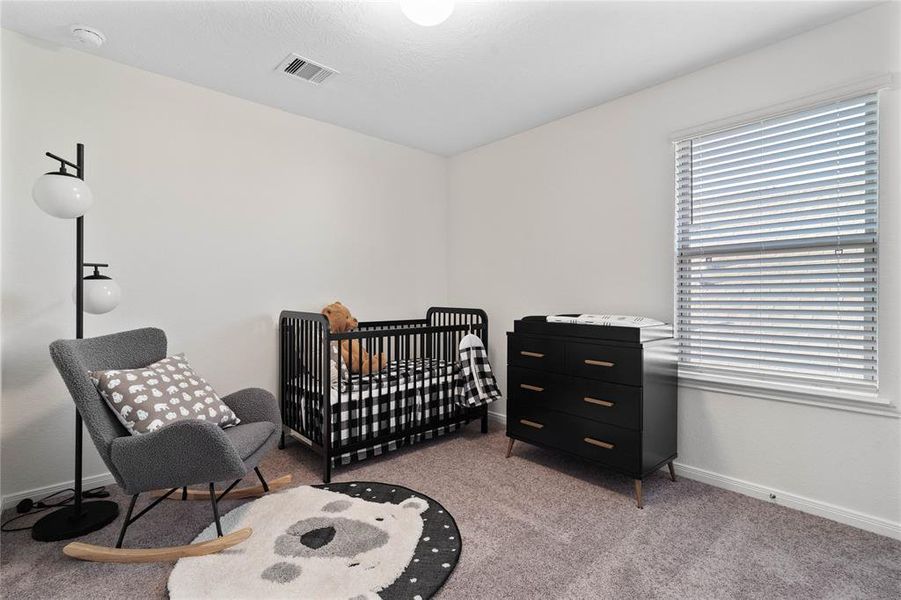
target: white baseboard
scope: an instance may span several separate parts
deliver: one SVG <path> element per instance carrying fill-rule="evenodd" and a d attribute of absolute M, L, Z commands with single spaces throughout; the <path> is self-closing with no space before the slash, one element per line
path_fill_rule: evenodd
<path fill-rule="evenodd" d="M 675 462 L 676 472 L 680 476 L 765 501 L 774 503 L 882 535 L 901 540 L 901 523 L 895 522 L 831 504 L 775 489 L 685 464 L 680 462 Z M 25 498 L 36 500 L 57 491 L 72 487 L 72 480 L 21 492 L 2 497 L 2 509 L 6 509 L 12 507 Z M 83 489 L 115 484 L 112 474 L 107 472 L 84 478 Z M 489 419 L 500 424 L 506 424 L 506 414 L 489 410 Z"/>
<path fill-rule="evenodd" d="M 489 420 L 501 424 L 506 424 L 507 420 L 506 414 L 489 410 L 488 412 Z"/>
<path fill-rule="evenodd" d="M 822 517 L 878 534 L 901 540 L 901 523 L 891 521 L 835 505 L 782 491 L 699 468 L 675 462 L 676 473 L 683 477 L 718 487 Z M 771 494 L 776 497 L 771 499 Z"/>
<path fill-rule="evenodd" d="M 769 502 L 774 503 L 882 535 L 901 540 L 901 523 L 891 521 L 842 507 L 757 484 L 688 465 L 675 461 L 677 474 L 686 478 Z M 506 414 L 489 410 L 489 419 L 502 424 L 506 424 Z M 776 498 L 771 498 L 771 493 Z"/>
<path fill-rule="evenodd" d="M 14 506 L 24 499 L 29 498 L 36 501 L 50 494 L 73 487 L 74 481 L 66 481 L 54 484 L 3 496 L 2 499 L 2 509 L 5 510 Z M 108 486 L 116 483 L 112 474 L 108 472 L 104 472 L 99 474 L 83 478 L 83 490 L 87 490 L 93 488 L 101 486 Z"/>

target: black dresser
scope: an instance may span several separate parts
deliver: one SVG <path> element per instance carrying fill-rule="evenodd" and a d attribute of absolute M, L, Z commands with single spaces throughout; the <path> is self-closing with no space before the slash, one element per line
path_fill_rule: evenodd
<path fill-rule="evenodd" d="M 507 457 L 511 454 L 515 440 L 564 451 L 591 460 L 635 479 L 636 506 L 642 508 L 641 480 L 667 464 L 671 479 L 675 481 L 672 461 L 677 457 L 677 385 L 675 344 L 671 327 L 636 328 L 547 322 L 545 317 L 527 317 L 514 323 L 514 331 L 508 333 Z"/>

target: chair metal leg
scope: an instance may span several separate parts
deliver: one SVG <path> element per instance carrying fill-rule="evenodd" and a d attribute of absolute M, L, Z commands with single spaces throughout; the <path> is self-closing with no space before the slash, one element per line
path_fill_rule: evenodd
<path fill-rule="evenodd" d="M 216 497 L 216 503 L 223 500 L 224 497 L 241 482 L 243 478 L 235 481 L 231 484 L 221 493 Z"/>
<path fill-rule="evenodd" d="M 263 488 L 264 493 L 268 493 L 270 490 L 268 484 L 264 478 L 258 467 L 254 467 L 254 470 L 260 481 Z"/>
<path fill-rule="evenodd" d="M 214 484 L 212 481 L 209 485 L 210 494 L 210 498 L 213 510 L 214 518 L 218 537 L 222 537 L 223 534 L 220 521 L 218 508 L 217 501 Z"/>
<path fill-rule="evenodd" d="M 130 523 L 132 514 L 136 504 L 139 494 L 134 494 L 132 497 L 120 531 L 116 545 L 116 548 L 121 548 L 123 543 L 126 531 Z"/>

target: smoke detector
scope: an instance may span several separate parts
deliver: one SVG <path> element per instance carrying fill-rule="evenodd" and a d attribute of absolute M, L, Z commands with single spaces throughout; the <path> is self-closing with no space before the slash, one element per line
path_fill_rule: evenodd
<path fill-rule="evenodd" d="M 314 62 L 297 54 L 292 53 L 287 56 L 275 69 L 286 75 L 306 81 L 317 85 L 322 83 L 330 77 L 339 73 L 338 71 Z"/>
<path fill-rule="evenodd" d="M 90 48 L 99 48 L 106 40 L 105 35 L 98 30 L 88 26 L 82 25 L 72 25 L 70 28 L 71 33 L 76 42 L 80 46 Z"/>

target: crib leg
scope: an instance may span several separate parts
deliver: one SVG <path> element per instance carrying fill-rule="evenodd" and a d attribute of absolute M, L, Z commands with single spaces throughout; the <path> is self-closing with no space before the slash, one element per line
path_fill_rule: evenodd
<path fill-rule="evenodd" d="M 488 412 L 487 405 L 482 407 L 481 426 L 481 433 L 485 434 L 488 433 Z"/>

